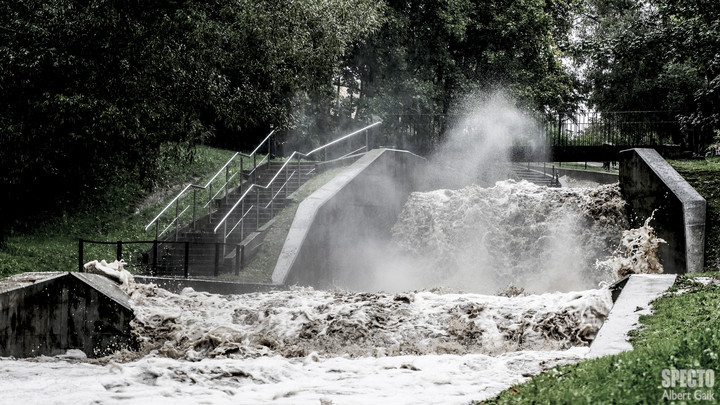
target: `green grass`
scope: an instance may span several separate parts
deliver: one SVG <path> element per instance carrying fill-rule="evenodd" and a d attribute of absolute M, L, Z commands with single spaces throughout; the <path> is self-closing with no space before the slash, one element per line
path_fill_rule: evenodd
<path fill-rule="evenodd" d="M 682 275 L 668 293 L 653 303 L 654 314 L 641 317 L 642 328 L 631 334 L 632 351 L 556 368 L 532 378 L 527 382 L 508 389 L 495 398 L 479 404 L 650 404 L 661 403 L 664 392 L 662 376 L 663 369 L 713 369 L 718 373 L 720 347 L 720 314 L 716 309 L 720 304 L 720 286 L 703 286 Z M 674 392 L 692 392 L 696 389 L 676 387 Z M 674 294 L 679 288 L 688 289 L 684 294 Z M 714 389 L 716 397 L 720 396 L 717 382 Z"/>
<path fill-rule="evenodd" d="M 200 146 L 192 164 L 169 167 L 159 187 L 152 193 L 143 192 L 138 185 L 128 184 L 112 190 L 98 190 L 93 207 L 65 213 L 37 224 L 31 232 L 15 232 L 7 235 L 5 247 L 0 250 L 0 277 L 31 271 L 66 271 L 78 269 L 78 238 L 101 241 L 136 240 L 150 240 L 154 238 L 154 232 L 143 230 L 163 206 L 189 182 L 204 184 L 235 152 Z M 85 247 L 84 261 L 95 259 L 115 260 L 115 246 L 89 245 Z M 125 249 L 124 258 L 127 262 L 135 261 L 147 246 L 135 245 Z M 251 162 L 243 163 L 246 167 Z"/>

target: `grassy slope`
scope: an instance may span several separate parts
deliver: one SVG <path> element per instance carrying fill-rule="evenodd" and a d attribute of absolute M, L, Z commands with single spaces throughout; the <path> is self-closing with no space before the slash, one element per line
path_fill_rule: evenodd
<path fill-rule="evenodd" d="M 98 203 L 96 208 L 80 210 L 43 222 L 41 227 L 36 227 L 34 232 L 8 235 L 5 248 L 0 250 L 0 277 L 31 271 L 64 271 L 77 269 L 78 238 L 103 241 L 132 240 L 152 239 L 154 235 L 144 232 L 143 228 L 172 197 L 188 182 L 203 183 L 208 179 L 232 156 L 233 152 L 229 151 L 199 146 L 193 164 L 168 168 L 165 178 L 178 180 L 174 184 L 168 183 L 151 194 L 144 193 L 136 186 L 130 184 L 119 190 L 98 190 L 96 198 Z M 114 246 L 101 247 L 96 246 L 86 248 L 85 260 L 98 259 L 114 260 Z M 130 256 L 138 254 L 137 250 L 126 252 Z"/>
<path fill-rule="evenodd" d="M 713 369 L 718 372 L 720 349 L 720 313 L 716 310 L 720 305 L 720 286 L 702 286 L 685 277 L 681 277 L 671 291 L 681 288 L 688 289 L 684 294 L 669 294 L 653 302 L 654 314 L 640 318 L 642 327 L 631 335 L 633 351 L 558 368 L 534 377 L 526 383 L 508 389 L 485 404 L 529 403 L 564 403 L 568 404 L 591 403 L 613 403 L 617 404 L 660 403 L 664 393 L 661 374 L 663 369 Z M 708 201 L 708 223 L 706 235 L 706 275 L 717 278 L 720 270 L 720 160 L 671 161 L 672 166 Z M 674 391 L 694 393 L 694 389 L 677 387 Z M 720 391 L 716 382 L 715 398 L 720 398 Z"/>

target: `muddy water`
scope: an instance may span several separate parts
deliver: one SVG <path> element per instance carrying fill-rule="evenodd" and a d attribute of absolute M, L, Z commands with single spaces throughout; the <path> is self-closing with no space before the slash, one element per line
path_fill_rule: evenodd
<path fill-rule="evenodd" d="M 376 294 L 341 291 L 317 291 L 307 288 L 297 288 L 287 291 L 231 296 L 222 296 L 188 290 L 175 294 L 152 286 L 133 285 L 131 294 L 137 316 L 134 326 L 144 345 L 139 356 L 156 349 L 163 356 L 191 360 L 220 357 L 239 358 L 279 355 L 286 357 L 305 357 L 312 353 L 322 356 L 376 357 L 410 355 L 483 353 L 492 355 L 519 350 L 559 350 L 586 344 L 593 339 L 612 305 L 607 288 L 578 292 L 509 297 L 468 294 L 446 294 L 428 291 L 393 294 Z"/>

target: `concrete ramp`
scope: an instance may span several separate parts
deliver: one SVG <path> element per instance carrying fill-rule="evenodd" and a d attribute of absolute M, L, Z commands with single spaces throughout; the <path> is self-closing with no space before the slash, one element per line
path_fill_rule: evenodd
<path fill-rule="evenodd" d="M 662 295 L 666 290 L 674 284 L 677 275 L 638 274 L 630 276 L 617 299 L 606 320 L 595 339 L 591 345 L 588 357 L 599 357 L 616 354 L 634 349 L 628 340 L 628 332 L 637 328 L 640 315 L 647 315 L 651 313 L 650 306 L 651 302 Z"/>
<path fill-rule="evenodd" d="M 137 346 L 131 334 L 130 321 L 135 318 L 128 297 L 115 282 L 101 275 L 73 272 L 56 272 L 52 273 L 25 273 L 0 280 L 0 356 L 29 357 L 61 354 L 70 349 L 80 349 L 89 357 L 100 357 L 121 349 L 132 349 Z"/>

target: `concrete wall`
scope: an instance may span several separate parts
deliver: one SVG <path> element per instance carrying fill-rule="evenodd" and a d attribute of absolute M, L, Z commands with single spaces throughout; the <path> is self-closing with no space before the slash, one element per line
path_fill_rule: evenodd
<path fill-rule="evenodd" d="M 134 315 L 129 305 L 128 298 L 111 280 L 99 275 L 72 272 L 56 275 L 0 291 L 0 356 L 31 357 L 42 355 L 59 355 L 70 349 L 80 349 L 90 357 L 100 357 L 124 348 L 132 349 L 136 346 L 130 332 L 130 320 L 134 319 Z"/>
<path fill-rule="evenodd" d="M 655 228 L 657 235 L 668 242 L 659 249 L 659 256 L 666 273 L 702 272 L 704 264 L 704 254 L 706 211 L 706 202 L 654 149 L 632 149 L 620 152 L 620 184 L 624 198 L 627 202 L 632 225 L 637 228 L 656 210 L 655 219 L 649 224 Z"/>
<path fill-rule="evenodd" d="M 387 149 L 376 149 L 369 152 L 324 186 L 319 189 L 300 204 L 273 273 L 272 283 L 309 285 L 321 288 L 340 286 L 347 288 L 362 288 L 364 276 L 357 266 L 390 239 L 390 231 L 410 192 L 417 189 L 414 174 L 425 168 L 426 160 L 409 152 Z"/>

